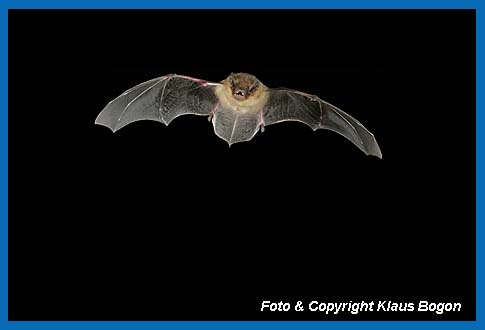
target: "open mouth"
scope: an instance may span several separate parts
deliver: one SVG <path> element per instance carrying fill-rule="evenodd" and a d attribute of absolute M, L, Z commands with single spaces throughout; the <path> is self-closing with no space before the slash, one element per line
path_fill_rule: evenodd
<path fill-rule="evenodd" d="M 233 94 L 235 98 L 239 99 L 243 99 L 245 98 L 245 94 L 244 91 L 238 90 L 233 93 Z"/>

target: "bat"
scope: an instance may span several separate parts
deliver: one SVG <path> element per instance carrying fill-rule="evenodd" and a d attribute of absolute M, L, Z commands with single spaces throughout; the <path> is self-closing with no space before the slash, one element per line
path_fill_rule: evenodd
<path fill-rule="evenodd" d="M 285 121 L 297 121 L 306 124 L 314 130 L 325 129 L 341 134 L 366 154 L 382 158 L 382 154 L 374 136 L 361 123 L 345 112 L 314 95 L 286 88 L 268 88 L 253 75 L 245 73 L 233 73 L 219 83 L 211 82 L 182 75 L 170 74 L 144 82 L 126 91 L 107 104 L 95 120 L 96 124 L 107 126 L 114 132 L 135 121 L 142 120 L 152 120 L 161 122 L 167 125 L 178 116 L 188 114 L 207 116 L 213 126 L 215 134 L 230 145 L 236 143 L 251 140 L 259 130 L 263 132 L 266 126 Z"/>

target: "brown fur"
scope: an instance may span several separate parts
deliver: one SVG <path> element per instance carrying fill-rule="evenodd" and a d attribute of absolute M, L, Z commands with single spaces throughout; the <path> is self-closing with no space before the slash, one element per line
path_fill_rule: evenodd
<path fill-rule="evenodd" d="M 263 84 L 253 75 L 245 73 L 238 73 L 236 74 L 232 74 L 227 78 L 221 82 L 223 85 L 216 92 L 219 98 L 225 105 L 230 107 L 237 111 L 249 112 L 254 111 L 259 111 L 264 105 L 267 99 L 267 87 Z M 248 93 L 245 99 L 241 100 L 236 99 L 233 95 L 234 91 L 238 89 L 246 90 L 253 85 L 257 80 L 258 86 L 252 93 Z"/>

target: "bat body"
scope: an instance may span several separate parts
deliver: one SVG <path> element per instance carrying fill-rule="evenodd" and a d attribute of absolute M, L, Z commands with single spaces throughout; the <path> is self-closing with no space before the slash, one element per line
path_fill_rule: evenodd
<path fill-rule="evenodd" d="M 367 155 L 372 155 L 382 158 L 380 149 L 374 137 L 360 122 L 341 110 L 313 95 L 285 88 L 269 88 L 252 75 L 244 73 L 232 74 L 220 83 L 216 83 L 185 76 L 172 74 L 154 79 L 140 84 L 128 90 L 106 105 L 94 123 L 109 127 L 114 132 L 132 122 L 140 120 L 153 120 L 162 122 L 167 125 L 178 116 L 186 114 L 207 115 L 213 126 L 215 134 L 230 144 L 251 140 L 259 130 L 263 131 L 265 126 L 285 121 L 298 121 L 306 124 L 314 130 L 325 129 L 335 131 L 348 139 Z"/>

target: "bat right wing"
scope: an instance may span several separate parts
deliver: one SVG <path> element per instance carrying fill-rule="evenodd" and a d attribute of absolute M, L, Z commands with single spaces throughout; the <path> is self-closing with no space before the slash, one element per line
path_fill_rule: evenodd
<path fill-rule="evenodd" d="M 185 76 L 174 75 L 172 74 L 147 81 L 136 86 L 128 90 L 110 102 L 109 102 L 96 119 L 95 123 L 109 127 L 114 132 L 132 122 L 140 120 L 153 120 L 168 124 L 177 117 L 184 114 L 209 115 L 214 108 L 218 103 L 214 90 L 218 83 L 207 82 L 202 80 Z"/>
<path fill-rule="evenodd" d="M 314 130 L 321 129 L 327 129 L 338 133 L 345 137 L 355 144 L 358 148 L 368 155 L 373 155 L 382 159 L 382 154 L 374 136 L 357 120 L 343 111 L 315 96 L 293 90 L 280 88 L 281 89 L 269 89 L 269 98 L 267 103 L 263 110 L 264 124 L 265 126 L 285 121 L 298 121 L 306 124 Z"/>

